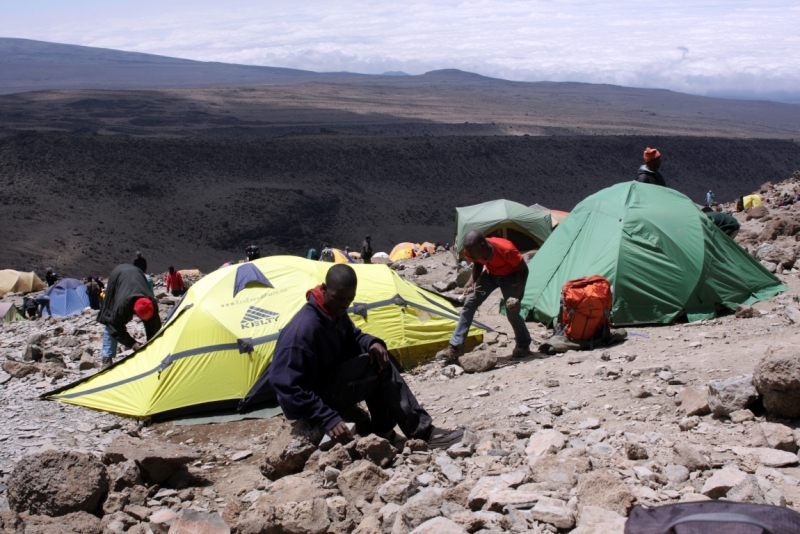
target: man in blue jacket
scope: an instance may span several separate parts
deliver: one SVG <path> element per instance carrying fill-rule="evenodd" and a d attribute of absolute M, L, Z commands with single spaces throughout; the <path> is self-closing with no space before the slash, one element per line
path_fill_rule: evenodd
<path fill-rule="evenodd" d="M 429 415 L 419 404 L 400 374 L 398 363 L 389 353 L 383 340 L 359 331 L 346 312 L 356 296 L 357 280 L 355 271 L 348 265 L 338 264 L 329 268 L 325 283 L 307 292 L 308 301 L 280 333 L 269 372 L 269 381 L 285 414 L 288 419 L 304 419 L 321 428 L 335 441 L 348 442 L 354 438 L 338 412 L 365 400 L 371 416 L 373 433 L 392 441 L 396 424 L 408 439 L 424 439 L 433 447 L 446 447 L 460 440 L 464 431 L 449 431 L 435 428 Z"/>

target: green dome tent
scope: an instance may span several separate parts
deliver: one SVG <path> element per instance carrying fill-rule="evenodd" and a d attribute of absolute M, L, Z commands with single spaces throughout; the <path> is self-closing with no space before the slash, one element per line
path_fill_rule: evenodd
<path fill-rule="evenodd" d="M 470 206 L 456 208 L 456 224 L 455 251 L 461 255 L 465 235 L 472 230 L 480 230 L 487 236 L 506 238 L 515 244 L 519 250 L 523 252 L 537 248 L 552 234 L 552 225 L 550 211 L 532 209 L 515 202 L 501 199 Z"/>
<path fill-rule="evenodd" d="M 724 233 L 684 195 L 672 189 L 633 181 L 619 184 L 600 191 L 582 201 L 556 229 L 529 264 L 530 272 L 522 305 L 522 315 L 550 325 L 559 312 L 561 288 L 567 281 L 591 275 L 603 275 L 612 284 L 614 295 L 612 318 L 613 324 L 668 324 L 685 313 L 690 321 L 714 317 L 719 309 L 733 309 L 738 304 L 748 304 L 771 297 L 787 288 L 750 255 Z"/>

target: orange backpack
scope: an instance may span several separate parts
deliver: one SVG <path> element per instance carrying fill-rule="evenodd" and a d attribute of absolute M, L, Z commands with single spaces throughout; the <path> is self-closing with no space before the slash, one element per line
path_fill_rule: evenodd
<path fill-rule="evenodd" d="M 610 318 L 613 300 L 611 287 L 607 279 L 601 276 L 592 276 L 569 281 L 562 287 L 559 332 L 574 340 L 581 341 L 592 340 L 601 329 L 604 331 L 601 335 L 606 335 L 610 328 Z"/>

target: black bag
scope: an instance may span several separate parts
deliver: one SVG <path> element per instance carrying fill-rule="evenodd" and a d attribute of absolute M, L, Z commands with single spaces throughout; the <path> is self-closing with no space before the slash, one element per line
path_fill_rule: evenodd
<path fill-rule="evenodd" d="M 624 534 L 794 534 L 800 532 L 800 514 L 787 508 L 765 505 L 710 500 L 705 501 L 675 504 L 652 508 L 635 507 L 631 512 L 625 526 Z"/>

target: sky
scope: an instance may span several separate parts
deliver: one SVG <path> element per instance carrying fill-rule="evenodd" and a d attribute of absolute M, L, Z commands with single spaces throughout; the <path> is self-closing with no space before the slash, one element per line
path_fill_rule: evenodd
<path fill-rule="evenodd" d="M 666 0 L 659 2 L 585 0 L 471 1 L 428 0 L 416 1 L 229 0 L 225 2 L 205 0 L 69 0 L 0 0 L 0 37 L 16 37 L 157 54 L 190 59 L 327 71 L 344 71 L 377 74 L 392 70 L 416 74 L 452 67 L 493 77 L 522 81 L 573 81 L 666 89 L 704 95 L 778 100 L 800 103 L 800 3 L 796 0 Z"/>

